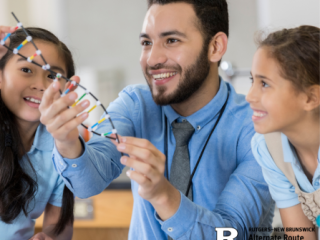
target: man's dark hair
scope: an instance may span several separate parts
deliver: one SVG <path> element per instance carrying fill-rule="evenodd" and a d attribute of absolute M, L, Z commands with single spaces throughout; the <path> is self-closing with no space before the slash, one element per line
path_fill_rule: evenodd
<path fill-rule="evenodd" d="M 229 33 L 229 22 L 228 9 L 228 5 L 226 0 L 148 0 L 148 8 L 150 8 L 153 4 L 157 4 L 162 5 L 173 3 L 187 3 L 192 5 L 197 16 L 199 20 L 199 24 L 200 30 L 204 38 L 204 43 L 208 45 L 212 38 L 219 32 L 224 32 L 228 37 Z"/>

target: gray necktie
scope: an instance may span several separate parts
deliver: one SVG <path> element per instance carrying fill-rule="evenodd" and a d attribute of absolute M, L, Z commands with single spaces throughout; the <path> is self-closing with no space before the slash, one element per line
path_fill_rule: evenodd
<path fill-rule="evenodd" d="M 172 122 L 172 128 L 173 132 L 176 142 L 176 146 L 172 162 L 170 174 L 170 183 L 184 194 L 186 194 L 188 184 L 190 176 L 190 161 L 189 157 L 188 144 L 189 140 L 195 131 L 193 127 L 188 121 L 185 121 L 181 123 Z M 192 189 L 191 187 L 187 197 L 192 201 Z"/>
<path fill-rule="evenodd" d="M 172 128 L 173 132 L 176 142 L 176 146 L 171 166 L 170 177 L 170 183 L 184 194 L 186 194 L 188 184 L 190 176 L 190 162 L 188 148 L 188 144 L 189 140 L 195 131 L 193 127 L 188 121 L 185 121 L 181 123 L 172 122 Z M 192 201 L 192 187 L 191 187 L 187 197 Z M 173 240 L 169 235 L 167 240 Z"/>

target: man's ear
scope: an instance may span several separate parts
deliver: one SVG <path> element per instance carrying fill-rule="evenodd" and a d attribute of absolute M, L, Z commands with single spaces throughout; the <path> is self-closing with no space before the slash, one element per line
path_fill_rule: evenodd
<path fill-rule="evenodd" d="M 220 61 L 227 50 L 228 38 L 226 34 L 222 32 L 218 32 L 211 40 L 209 44 L 209 46 L 208 57 L 211 62 L 218 62 Z"/>
<path fill-rule="evenodd" d="M 306 93 L 308 97 L 307 96 L 307 101 L 305 103 L 305 110 L 307 111 L 311 111 L 317 108 L 319 108 L 320 104 L 320 85 L 315 84 L 315 85 L 310 86 L 307 90 Z"/>

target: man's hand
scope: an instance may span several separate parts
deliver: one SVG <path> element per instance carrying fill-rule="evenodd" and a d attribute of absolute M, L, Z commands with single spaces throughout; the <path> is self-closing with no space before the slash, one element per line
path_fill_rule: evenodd
<path fill-rule="evenodd" d="M 77 115 L 86 109 L 90 104 L 88 100 L 85 100 L 74 107 L 68 108 L 70 106 L 74 103 L 77 98 L 77 94 L 71 90 L 67 95 L 60 97 L 60 82 L 53 82 L 50 86 L 45 92 L 42 99 L 39 109 L 41 113 L 40 121 L 46 126 L 48 132 L 52 135 L 55 140 L 56 145 L 59 152 L 63 157 L 72 159 L 80 156 L 82 152 L 82 148 L 81 143 L 79 139 L 79 133 L 77 127 L 88 117 L 88 113 L 85 112 L 78 116 Z M 75 76 L 70 79 L 77 82 L 81 82 L 80 81 L 79 77 Z"/>
<path fill-rule="evenodd" d="M 4 26 L 0 26 L 0 40 L 4 39 L 7 33 L 12 33 L 14 31 L 15 27 Z M 0 59 L 5 55 L 8 50 L 0 44 Z M 9 42 L 10 42 L 9 38 L 8 38 L 5 43 L 8 47 L 9 46 Z"/>
<path fill-rule="evenodd" d="M 41 233 L 38 233 L 29 239 L 30 240 L 52 240 L 54 239 L 48 236 L 48 235 L 43 232 L 39 232 Z"/>
<path fill-rule="evenodd" d="M 165 220 L 173 216 L 178 209 L 180 204 L 180 192 L 170 184 L 164 176 L 166 158 L 164 154 L 160 151 L 152 144 L 148 140 L 131 137 L 120 137 L 120 144 L 113 141 L 117 146 L 118 151 L 128 154 L 130 157 L 124 156 L 121 159 L 121 163 L 133 169 L 128 171 L 127 172 L 128 177 L 139 184 L 138 192 L 141 197 L 149 201 L 154 207 L 161 219 Z"/>

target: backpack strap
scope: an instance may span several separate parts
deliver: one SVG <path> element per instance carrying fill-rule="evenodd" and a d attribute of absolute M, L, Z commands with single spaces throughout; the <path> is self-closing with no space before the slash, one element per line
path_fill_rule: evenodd
<path fill-rule="evenodd" d="M 264 134 L 264 136 L 267 146 L 269 152 L 274 161 L 278 168 L 279 168 L 289 181 L 295 188 L 300 190 L 299 186 L 296 180 L 295 176 L 291 163 L 287 162 L 284 161 L 283 149 L 282 146 L 281 133 L 279 132 L 274 132 L 272 133 Z"/>

